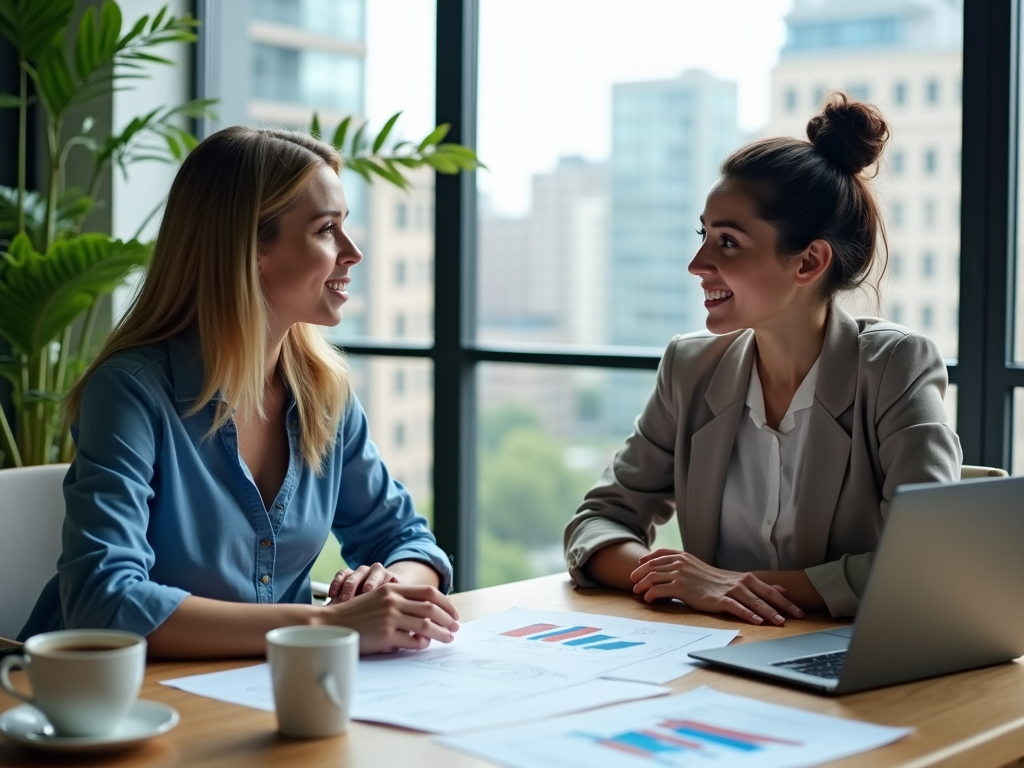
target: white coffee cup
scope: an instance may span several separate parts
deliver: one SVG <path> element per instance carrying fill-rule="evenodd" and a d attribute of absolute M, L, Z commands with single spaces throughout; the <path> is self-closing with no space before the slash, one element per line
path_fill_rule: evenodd
<path fill-rule="evenodd" d="M 33 636 L 24 643 L 23 654 L 0 658 L 0 685 L 11 695 L 29 703 L 41 711 L 53 726 L 59 736 L 76 737 L 103 736 L 114 731 L 138 697 L 145 671 L 146 640 L 137 634 L 114 630 L 62 630 Z M 33 694 L 29 696 L 15 689 L 10 682 L 9 671 L 20 667 L 27 671 Z"/>
<path fill-rule="evenodd" d="M 323 737 L 345 733 L 349 721 L 359 652 L 359 634 L 354 630 L 342 627 L 318 626 L 296 626 L 276 629 L 266 633 L 267 656 L 272 676 L 275 704 L 280 732 L 288 736 L 303 738 Z"/>

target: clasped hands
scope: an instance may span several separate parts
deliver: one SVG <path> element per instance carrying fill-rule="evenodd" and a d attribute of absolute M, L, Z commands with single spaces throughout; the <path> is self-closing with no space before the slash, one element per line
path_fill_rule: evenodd
<path fill-rule="evenodd" d="M 690 553 L 670 549 L 659 549 L 640 557 L 638 566 L 631 574 L 634 594 L 642 596 L 649 603 L 660 598 L 677 598 L 695 609 L 710 612 L 728 612 L 753 624 L 762 624 L 766 621 L 779 626 L 785 624 L 785 617 L 803 618 L 803 611 L 785 597 L 786 589 L 779 585 L 769 585 L 752 574 L 725 570 L 708 565 Z"/>
<path fill-rule="evenodd" d="M 326 623 L 349 627 L 360 632 L 360 652 L 364 654 L 387 652 L 404 649 L 419 650 L 426 648 L 432 640 L 449 643 L 459 627 L 457 609 L 436 587 L 423 584 L 403 583 L 398 575 L 378 562 L 371 565 L 338 571 L 327 592 L 331 602 L 323 608 Z"/>

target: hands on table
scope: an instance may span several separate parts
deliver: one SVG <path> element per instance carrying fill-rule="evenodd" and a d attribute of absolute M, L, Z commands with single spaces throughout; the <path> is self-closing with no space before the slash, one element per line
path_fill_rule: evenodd
<path fill-rule="evenodd" d="M 325 607 L 327 622 L 355 629 L 360 633 L 360 652 L 364 654 L 387 652 L 403 649 L 424 650 L 432 640 L 447 643 L 452 641 L 458 628 L 458 613 L 453 604 L 435 587 L 422 584 L 402 584 L 398 576 L 379 563 L 338 571 L 329 588 L 330 604 Z"/>
<path fill-rule="evenodd" d="M 631 574 L 634 594 L 641 595 L 648 603 L 660 598 L 678 598 L 694 609 L 712 612 L 728 612 L 753 624 L 762 624 L 766 621 L 779 626 L 785 624 L 785 617 L 803 618 L 803 611 L 785 597 L 786 589 L 779 585 L 769 585 L 752 574 L 724 570 L 710 566 L 689 553 L 670 549 L 659 549 L 639 557 L 639 565 Z"/>

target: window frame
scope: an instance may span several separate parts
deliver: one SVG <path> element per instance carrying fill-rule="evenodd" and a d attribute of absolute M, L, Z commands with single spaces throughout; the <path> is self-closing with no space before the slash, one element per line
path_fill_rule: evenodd
<path fill-rule="evenodd" d="M 1013 362 L 1015 266 L 1018 19 L 1020 0 L 972 0 L 970 13 L 964 13 L 962 125 L 961 220 L 972 224 L 962 229 L 960 266 L 959 359 L 947 361 L 950 382 L 958 387 L 958 430 L 966 462 L 1011 467 L 1013 389 L 1024 386 L 1024 365 Z M 481 344 L 476 338 L 476 178 L 472 172 L 454 176 L 437 176 L 435 191 L 435 335 L 433 343 L 367 342 L 346 341 L 343 348 L 352 355 L 429 358 L 434 370 L 434 534 L 456 567 L 455 589 L 466 590 L 476 586 L 476 487 L 476 367 L 483 362 L 601 367 L 611 369 L 657 369 L 661 349 L 608 347 L 592 348 Z M 477 67 L 479 0 L 436 0 L 436 123 L 450 123 L 449 141 L 476 146 Z"/>

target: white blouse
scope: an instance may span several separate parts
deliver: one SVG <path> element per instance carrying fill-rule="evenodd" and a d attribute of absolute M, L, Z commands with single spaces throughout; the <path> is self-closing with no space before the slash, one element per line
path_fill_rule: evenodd
<path fill-rule="evenodd" d="M 795 569 L 795 513 L 820 358 L 814 364 L 799 387 L 777 431 L 767 425 L 762 385 L 758 374 L 755 354 L 743 413 L 750 417 L 741 419 L 730 460 L 722 503 L 715 565 L 723 569 L 739 571 Z"/>

